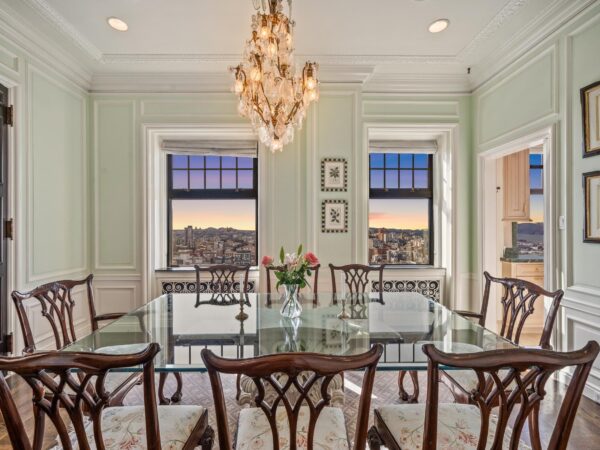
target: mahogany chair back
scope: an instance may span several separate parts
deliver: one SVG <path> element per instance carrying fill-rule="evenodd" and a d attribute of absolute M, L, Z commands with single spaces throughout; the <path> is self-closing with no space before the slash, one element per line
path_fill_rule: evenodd
<path fill-rule="evenodd" d="M 200 294 L 201 278 L 201 274 L 208 274 L 210 278 L 208 282 L 208 292 L 215 293 L 248 293 L 248 279 L 250 266 L 222 265 L 215 265 L 207 267 L 201 267 L 195 264 L 196 278 L 196 292 Z M 241 283 L 238 278 L 241 274 L 242 280 Z"/>
<path fill-rule="evenodd" d="M 480 318 L 484 325 L 489 303 L 492 283 L 502 286 L 503 292 L 501 299 L 502 309 L 502 323 L 498 334 L 518 345 L 526 321 L 534 312 L 536 308 L 544 308 L 544 296 L 553 299 L 548 311 L 540 341 L 540 346 L 545 349 L 549 349 L 551 336 L 564 292 L 560 290 L 550 292 L 535 284 L 524 280 L 509 278 L 495 278 L 487 272 L 483 272 L 486 280 Z"/>
<path fill-rule="evenodd" d="M 354 449 L 363 450 L 366 444 L 371 396 L 377 363 L 383 351 L 383 347 L 377 344 L 364 354 L 353 356 L 331 356 L 309 353 L 285 353 L 242 360 L 226 359 L 217 356 L 208 349 L 204 349 L 201 354 L 209 375 L 214 398 L 218 429 L 218 437 L 221 450 L 231 450 L 232 446 L 228 423 L 225 398 L 221 382 L 220 374 L 240 374 L 252 380 L 256 387 L 255 403 L 264 413 L 270 425 L 275 450 L 279 449 L 279 440 L 276 413 L 284 410 L 289 422 L 290 437 L 289 435 L 290 450 L 296 450 L 296 433 L 301 406 L 307 406 L 310 412 L 307 448 L 312 449 L 316 423 L 323 408 L 328 406 L 331 398 L 328 389 L 333 378 L 344 371 L 365 369 L 357 417 Z M 317 399 L 310 395 L 312 388 L 320 385 L 320 394 Z M 265 395 L 268 388 L 276 394 L 269 398 Z"/>
<path fill-rule="evenodd" d="M 562 450 L 566 448 L 583 391 L 592 366 L 600 350 L 600 344 L 591 340 L 585 347 L 577 351 L 563 353 L 546 350 L 528 349 L 499 350 L 468 354 L 448 354 L 437 349 L 431 344 L 424 345 L 423 350 L 428 358 L 428 385 L 422 450 L 435 450 L 437 439 L 439 381 L 439 365 L 474 371 L 478 379 L 478 387 L 471 394 L 472 402 L 479 407 L 482 421 L 478 448 L 489 448 L 493 450 L 502 450 L 510 415 L 515 413 L 509 449 L 516 450 L 519 446 L 519 442 L 525 421 L 529 420 L 532 448 L 541 449 L 539 433 L 539 411 L 540 405 L 545 396 L 545 385 L 555 372 L 568 367 L 573 369 L 573 374 L 559 411 L 553 432 L 549 441 L 548 450 Z M 499 414 L 493 442 L 487 442 L 491 410 L 496 407 Z M 493 387 L 489 390 L 488 381 L 492 380 Z"/>
<path fill-rule="evenodd" d="M 338 266 L 334 266 L 333 264 L 329 264 L 332 282 L 332 290 L 334 295 L 337 294 L 336 271 L 342 271 L 344 278 L 344 283 L 350 295 L 358 295 L 367 293 L 368 291 L 370 281 L 369 276 L 371 272 L 378 272 L 379 287 L 383 287 L 383 272 L 386 265 L 375 266 L 377 267 L 358 264 L 353 264 Z"/>
<path fill-rule="evenodd" d="M 56 429 L 62 448 L 71 450 L 73 446 L 71 440 L 73 436 L 69 431 L 71 425 L 80 449 L 104 448 L 101 423 L 102 410 L 109 404 L 110 396 L 104 388 L 104 382 L 110 370 L 140 365 L 143 366 L 143 387 L 144 393 L 147 448 L 153 450 L 160 450 L 160 435 L 154 383 L 154 372 L 153 359 L 160 349 L 158 344 L 152 343 L 138 353 L 126 355 L 105 355 L 94 353 L 47 352 L 13 358 L 0 358 L 0 407 L 13 448 L 19 450 L 41 449 L 44 440 L 45 420 L 49 419 Z M 35 426 L 32 444 L 28 437 L 23 421 L 4 375 L 4 371 L 14 372 L 32 388 Z M 95 445 L 90 445 L 86 436 L 86 420 L 91 420 L 93 424 Z"/>
<path fill-rule="evenodd" d="M 74 322 L 74 310 L 76 303 L 73 293 L 74 289 L 79 286 L 85 286 L 92 329 L 95 330 L 100 316 L 96 315 L 94 304 L 92 283 L 94 275 L 90 275 L 82 280 L 62 280 L 42 285 L 28 292 L 13 291 L 11 295 L 13 300 L 23 335 L 25 348 L 22 353 L 33 353 L 36 349 L 36 345 L 24 303 L 28 301 L 37 301 L 40 305 L 41 315 L 49 322 L 57 351 L 77 340 Z"/>
<path fill-rule="evenodd" d="M 282 265 L 273 267 L 265 266 L 266 274 L 266 279 L 267 293 L 272 294 L 277 292 L 277 289 L 272 290 L 272 273 L 283 269 Z M 320 264 L 318 264 L 313 266 L 309 266 L 312 276 L 312 281 L 309 286 L 312 288 L 312 292 L 314 296 L 318 296 L 318 279 Z"/>

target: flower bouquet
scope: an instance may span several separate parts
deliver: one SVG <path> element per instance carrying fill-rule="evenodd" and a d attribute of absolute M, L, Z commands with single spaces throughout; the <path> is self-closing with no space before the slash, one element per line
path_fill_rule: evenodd
<path fill-rule="evenodd" d="M 276 287 L 278 288 L 283 285 L 285 289 L 285 300 L 281 310 L 281 314 L 286 317 L 293 318 L 299 317 L 302 311 L 301 305 L 298 299 L 298 294 L 299 290 L 309 285 L 307 278 L 312 275 L 311 267 L 319 263 L 318 258 L 311 252 L 302 253 L 303 248 L 301 244 L 295 253 L 286 253 L 282 246 L 279 255 L 280 265 L 274 265 L 274 259 L 269 256 L 264 256 L 262 260 L 262 265 L 274 271 L 277 281 Z"/>

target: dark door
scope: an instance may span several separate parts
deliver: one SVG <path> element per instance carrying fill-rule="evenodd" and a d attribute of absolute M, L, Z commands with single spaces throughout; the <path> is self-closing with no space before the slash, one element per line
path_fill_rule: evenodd
<path fill-rule="evenodd" d="M 8 328 L 8 321 L 7 312 L 8 308 L 7 275 L 7 248 L 8 240 L 6 223 L 7 215 L 7 188 L 8 166 L 7 162 L 8 146 L 8 125 L 12 118 L 12 116 L 9 121 L 8 89 L 0 84 L 0 353 L 12 352 L 12 349 L 8 348 L 10 340 L 7 334 Z"/>

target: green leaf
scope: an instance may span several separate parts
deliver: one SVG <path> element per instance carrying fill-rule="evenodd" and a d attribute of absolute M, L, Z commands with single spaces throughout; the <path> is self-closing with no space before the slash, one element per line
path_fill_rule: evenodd
<path fill-rule="evenodd" d="M 302 254 L 303 246 L 304 245 L 300 244 L 297 251 L 297 255 L 300 256 Z"/>
<path fill-rule="evenodd" d="M 282 246 L 280 250 L 280 259 L 281 263 L 284 263 L 285 256 L 285 252 L 283 246 Z"/>

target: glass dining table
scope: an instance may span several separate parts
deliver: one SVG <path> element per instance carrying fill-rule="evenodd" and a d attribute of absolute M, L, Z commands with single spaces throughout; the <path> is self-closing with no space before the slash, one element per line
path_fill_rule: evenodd
<path fill-rule="evenodd" d="M 349 355 L 363 353 L 376 343 L 383 344 L 384 352 L 377 370 L 427 370 L 426 358 L 421 349 L 423 344 L 432 343 L 443 352 L 468 353 L 499 349 L 514 349 L 515 345 L 501 337 L 418 293 L 408 292 L 376 293 L 357 296 L 343 296 L 323 293 L 316 296 L 302 295 L 303 314 L 297 319 L 283 318 L 280 313 L 282 301 L 279 295 L 261 294 L 202 294 L 172 293 L 163 295 L 63 349 L 68 352 L 81 351 L 108 354 L 133 353 L 149 342 L 158 342 L 162 348 L 155 361 L 156 372 L 206 372 L 200 354 L 202 349 L 207 348 L 224 357 L 243 358 L 289 352 L 312 352 L 330 355 Z M 141 367 L 130 367 L 122 371 L 140 371 Z"/>

